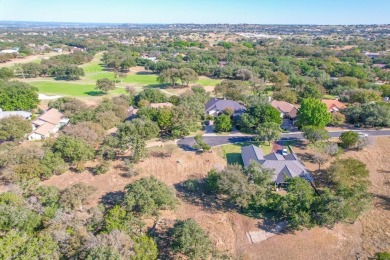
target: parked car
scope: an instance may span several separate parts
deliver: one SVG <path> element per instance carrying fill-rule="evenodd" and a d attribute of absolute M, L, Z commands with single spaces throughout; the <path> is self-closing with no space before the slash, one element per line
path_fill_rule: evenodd
<path fill-rule="evenodd" d="M 359 132 L 358 133 L 358 134 L 360 138 L 364 138 L 368 137 L 368 134 L 367 133 Z"/>

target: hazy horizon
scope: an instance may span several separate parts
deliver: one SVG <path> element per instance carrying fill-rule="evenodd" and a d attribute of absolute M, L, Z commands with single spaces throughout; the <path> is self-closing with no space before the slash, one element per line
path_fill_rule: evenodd
<path fill-rule="evenodd" d="M 59 1 L 49 0 L 45 1 L 41 0 L 32 1 L 28 0 L 0 0 L 0 21 L 18 22 L 85 23 L 142 24 L 249 24 L 282 25 L 351 25 L 374 24 L 390 24 L 387 13 L 390 8 L 390 1 L 384 0 L 371 1 L 365 0 L 356 0 L 352 2 L 348 0 L 330 0 L 326 1 L 304 0 L 277 0 L 273 1 L 257 0 L 244 0 L 240 1 L 226 0 L 216 0 L 212 1 L 200 0 L 195 1 L 185 0 L 169 0 L 165 1 L 149 0 L 140 1 L 126 0 L 75 0 Z M 369 12 L 367 6 L 369 6 L 376 13 Z"/>
<path fill-rule="evenodd" d="M 311 23 L 313 24 L 308 23 L 296 24 L 292 23 L 288 24 L 274 23 L 198 23 L 190 22 L 186 23 L 174 22 L 170 23 L 154 22 L 124 22 L 91 22 L 69 21 L 42 21 L 36 20 L 38 21 L 8 20 L 0 20 L 0 23 L 47 23 L 70 24 L 102 24 L 123 25 L 121 24 L 128 25 L 170 25 L 183 24 L 206 25 L 225 25 L 223 24 L 230 25 L 260 25 L 281 26 L 285 25 L 292 26 L 312 26 L 310 25 L 317 26 L 345 26 L 368 25 L 390 25 L 390 23 L 363 23 L 357 24 L 359 23 L 351 24 L 319 24 Z"/>

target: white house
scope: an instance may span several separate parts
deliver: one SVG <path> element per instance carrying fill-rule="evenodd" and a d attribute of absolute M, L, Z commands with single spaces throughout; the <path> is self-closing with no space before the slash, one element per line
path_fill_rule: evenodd
<path fill-rule="evenodd" d="M 0 109 L 0 119 L 3 119 L 12 116 L 19 116 L 27 120 L 30 120 L 32 115 L 30 112 L 26 111 L 2 111 L 2 109 Z"/>
<path fill-rule="evenodd" d="M 6 50 L 1 50 L 0 53 L 10 54 L 14 53 L 18 53 L 18 50 L 10 49 Z"/>
<path fill-rule="evenodd" d="M 50 137 L 50 135 L 57 133 L 60 129 L 62 127 L 68 124 L 69 123 L 69 119 L 65 117 L 62 113 L 57 110 L 52 108 L 53 109 L 51 109 L 47 111 L 32 122 L 33 128 L 33 132 L 28 136 L 28 140 L 39 140 L 44 139 Z"/>

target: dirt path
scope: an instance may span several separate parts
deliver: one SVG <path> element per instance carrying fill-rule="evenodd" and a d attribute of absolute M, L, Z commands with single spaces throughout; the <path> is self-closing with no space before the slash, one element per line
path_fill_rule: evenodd
<path fill-rule="evenodd" d="M 35 55 L 28 56 L 24 58 L 19 59 L 19 58 L 14 59 L 5 63 L 0 63 L 0 67 L 10 67 L 16 64 L 21 64 L 33 62 L 38 60 L 42 60 L 42 59 L 51 57 L 63 54 L 68 54 L 68 52 L 56 53 L 58 52 L 52 52 L 50 53 Z"/>

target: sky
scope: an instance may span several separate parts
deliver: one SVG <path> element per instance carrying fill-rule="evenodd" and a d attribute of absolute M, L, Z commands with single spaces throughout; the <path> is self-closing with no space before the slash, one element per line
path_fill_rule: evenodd
<path fill-rule="evenodd" d="M 0 0 L 0 21 L 21 21 L 78 22 L 127 23 L 227 23 L 233 24 L 238 23 L 263 24 L 390 24 L 390 0 Z"/>

